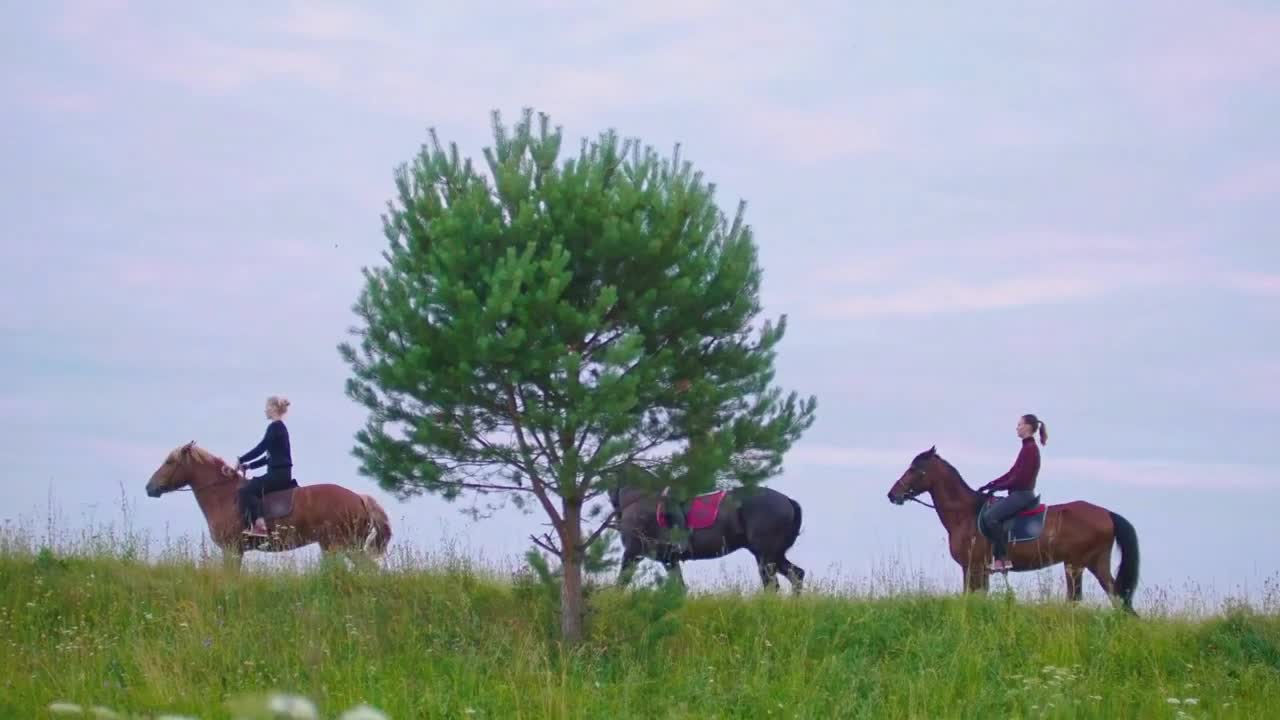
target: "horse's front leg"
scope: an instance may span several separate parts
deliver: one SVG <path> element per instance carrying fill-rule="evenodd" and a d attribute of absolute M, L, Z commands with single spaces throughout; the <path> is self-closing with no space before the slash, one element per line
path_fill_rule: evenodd
<path fill-rule="evenodd" d="M 229 545 L 222 548 L 222 560 L 224 570 L 237 575 L 242 569 L 243 553 L 242 549 L 235 546 Z"/>
<path fill-rule="evenodd" d="M 640 554 L 630 549 L 625 549 L 620 564 L 620 569 L 617 584 L 620 587 L 625 587 L 632 581 L 637 565 L 642 558 Z"/>
<path fill-rule="evenodd" d="M 663 563 L 669 579 L 674 579 L 682 589 L 687 589 L 683 576 L 679 560 L 668 560 Z"/>
<path fill-rule="evenodd" d="M 965 580 L 964 580 L 966 592 L 987 592 L 989 588 L 989 575 L 984 563 L 978 562 L 961 567 L 964 573 Z"/>

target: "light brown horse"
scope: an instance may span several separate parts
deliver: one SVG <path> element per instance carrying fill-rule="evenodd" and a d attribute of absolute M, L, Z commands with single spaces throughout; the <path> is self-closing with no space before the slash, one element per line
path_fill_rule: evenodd
<path fill-rule="evenodd" d="M 343 553 L 354 559 L 375 559 L 384 554 L 391 537 L 391 526 L 385 512 L 372 496 L 359 494 L 334 484 L 319 484 L 296 487 L 265 495 L 262 505 L 271 538 L 254 538 L 242 534 L 245 525 L 236 494 L 247 479 L 225 462 L 192 442 L 172 451 L 146 484 L 147 496 L 157 498 L 168 492 L 190 487 L 207 521 L 211 538 L 222 548 L 227 566 L 239 569 L 244 551 L 252 550 L 274 552 L 294 550 L 317 542 L 324 553 Z"/>
<path fill-rule="evenodd" d="M 1042 531 L 1037 539 L 1009 544 L 1009 555 L 1014 571 L 1032 571 L 1064 562 L 1068 601 L 1081 600 L 1083 571 L 1088 569 L 1108 595 L 1121 601 L 1126 611 L 1133 613 L 1132 601 L 1138 578 L 1139 560 L 1137 535 L 1132 525 L 1120 515 L 1088 502 L 1076 501 L 1047 507 Z M 978 512 L 990 496 L 972 489 L 951 464 L 937 454 L 935 447 L 916 456 L 888 493 L 889 500 L 898 506 L 927 493 L 949 537 L 950 554 L 963 570 L 967 591 L 987 591 L 989 582 L 988 563 L 992 555 L 991 543 L 977 529 Z M 1113 542 L 1120 546 L 1121 560 L 1115 579 L 1110 572 Z"/>

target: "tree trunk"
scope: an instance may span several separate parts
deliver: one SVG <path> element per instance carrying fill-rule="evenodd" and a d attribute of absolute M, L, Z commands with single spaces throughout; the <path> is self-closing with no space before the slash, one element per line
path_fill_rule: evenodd
<path fill-rule="evenodd" d="M 578 500 L 566 499 L 563 505 L 563 515 L 564 525 L 561 530 L 562 552 L 562 576 L 563 580 L 561 597 L 562 609 L 562 638 L 566 644 L 575 645 L 583 639 L 584 599 L 582 580 L 582 563 L 583 553 L 579 546 L 581 542 L 581 507 Z"/>

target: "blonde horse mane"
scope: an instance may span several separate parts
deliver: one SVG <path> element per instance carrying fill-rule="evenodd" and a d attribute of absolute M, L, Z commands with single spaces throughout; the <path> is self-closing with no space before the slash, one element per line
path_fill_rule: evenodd
<path fill-rule="evenodd" d="M 220 457 L 205 449 L 195 444 L 195 440 L 181 446 L 170 452 L 169 459 L 175 462 L 182 462 L 184 452 L 199 465 L 210 465 L 220 470 L 225 475 L 234 475 L 234 468 Z"/>

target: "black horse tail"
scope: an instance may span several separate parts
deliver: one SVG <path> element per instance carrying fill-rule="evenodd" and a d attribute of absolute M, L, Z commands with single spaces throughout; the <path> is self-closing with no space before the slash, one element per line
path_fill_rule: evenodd
<path fill-rule="evenodd" d="M 1119 545 L 1121 552 L 1121 561 L 1116 575 L 1115 590 L 1117 595 L 1123 601 L 1125 610 L 1131 613 L 1135 613 L 1132 602 L 1139 574 L 1139 548 L 1137 535 L 1134 527 L 1127 519 L 1111 511 L 1110 516 L 1113 522 L 1115 542 Z"/>
<path fill-rule="evenodd" d="M 783 549 L 790 549 L 798 537 L 800 533 L 802 522 L 802 512 L 801 507 L 798 502 L 793 499 L 788 498 L 794 510 L 794 520 L 792 532 Z"/>

